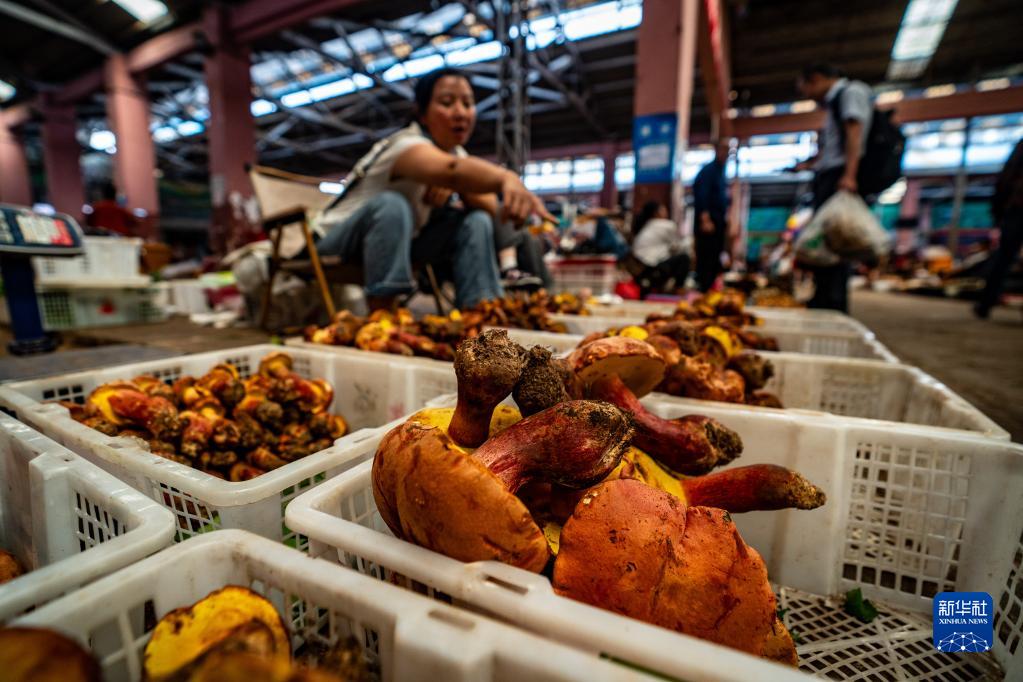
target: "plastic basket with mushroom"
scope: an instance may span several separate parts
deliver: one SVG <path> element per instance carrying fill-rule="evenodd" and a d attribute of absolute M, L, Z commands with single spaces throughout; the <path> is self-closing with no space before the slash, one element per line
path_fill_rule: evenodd
<path fill-rule="evenodd" d="M 875 338 L 874 334 L 861 325 L 844 328 L 834 328 L 827 325 L 818 327 L 818 323 L 807 323 L 799 320 L 765 319 L 763 324 L 751 328 L 755 333 L 776 339 L 779 351 L 831 356 L 881 360 L 889 362 L 898 362 L 897 357 Z M 565 324 L 569 334 L 582 336 L 632 324 L 643 324 L 645 317 L 612 317 L 565 315 L 551 315 L 552 320 Z"/>
<path fill-rule="evenodd" d="M 918 368 L 903 364 L 853 358 L 844 358 L 793 353 L 757 352 L 771 365 L 771 375 L 762 389 L 777 397 L 785 408 L 825 412 L 837 415 L 966 431 L 994 438 L 1008 440 L 1008 432 L 947 386 Z M 583 337 L 521 330 L 509 330 L 509 336 L 524 346 L 541 345 L 560 353 L 570 353 Z M 698 411 L 704 402 L 657 393 L 659 399 L 679 402 Z M 761 411 L 774 409 L 736 403 L 731 409 Z"/>
<path fill-rule="evenodd" d="M 761 553 L 776 591 L 783 620 L 795 639 L 801 670 L 834 679 L 858 679 L 867 670 L 885 679 L 975 679 L 986 674 L 1012 680 L 1023 671 L 1022 574 L 1018 559 L 1023 546 L 1023 446 L 913 427 L 885 428 L 868 421 L 778 413 L 739 413 L 708 404 L 700 411 L 725 423 L 740 434 L 748 447 L 736 464 L 771 463 L 797 469 L 824 490 L 828 502 L 815 511 L 754 512 L 732 515 L 746 542 Z M 701 660 L 666 654 L 683 648 L 684 637 L 609 615 L 555 595 L 547 578 L 495 562 L 464 563 L 393 537 L 380 515 L 373 495 L 371 463 L 366 462 L 298 499 L 288 508 L 288 524 L 311 537 L 310 551 L 380 579 L 480 609 L 542 635 L 667 676 L 688 679 L 780 679 L 784 670 L 752 677 L 728 672 L 727 666 L 746 655 L 714 648 Z M 987 591 L 995 600 L 993 655 L 962 656 L 937 652 L 931 641 L 932 598 L 942 591 Z M 857 588 L 877 605 L 880 615 L 867 625 L 843 611 L 842 593 Z M 680 405 L 647 400 L 647 407 L 666 418 L 691 412 Z M 370 456 L 381 433 L 361 444 Z"/>
<path fill-rule="evenodd" d="M 177 539 L 220 528 L 239 528 L 294 544 L 304 541 L 282 525 L 284 505 L 298 493 L 356 464 L 352 449 L 374 429 L 408 412 L 439 393 L 421 390 L 416 367 L 392 362 L 387 356 L 353 357 L 294 348 L 286 353 L 290 365 L 271 370 L 283 372 L 279 381 L 263 391 L 263 359 L 280 354 L 283 348 L 266 344 L 7 384 L 0 391 L 0 404 L 24 421 L 169 508 L 177 518 Z M 187 411 L 169 408 L 151 409 L 152 396 L 189 406 Z M 331 403 L 318 406 L 324 382 L 334 389 Z M 294 402 L 275 402 L 277 389 L 295 392 Z M 132 417 L 127 423 L 110 425 L 125 413 Z M 175 435 L 166 437 L 158 433 L 164 426 Z M 239 410 L 254 418 L 243 423 Z M 98 402 L 100 415 L 89 416 Z"/>
<path fill-rule="evenodd" d="M 0 590 L 0 624 L 32 608 L 36 608 L 95 579 L 141 559 L 173 542 L 174 518 L 166 509 L 39 433 L 5 415 L 0 415 L 0 461 L 3 484 L 0 488 Z"/>
<path fill-rule="evenodd" d="M 133 682 L 143 679 L 186 679 L 313 679 L 325 682 L 410 682 L 434 680 L 477 682 L 567 682 L 571 680 L 618 682 L 655 678 L 472 613 L 440 603 L 294 551 L 242 531 L 227 531 L 211 536 L 195 538 L 112 575 L 14 622 L 14 627 L 51 629 L 86 646 L 97 659 L 105 682 Z M 752 680 L 765 669 L 755 661 L 737 663 L 728 670 Z M 673 650 L 672 655 L 697 657 L 708 645 Z M 233 598 L 231 612 L 218 610 L 215 599 Z M 290 668 L 296 676 L 269 677 L 266 671 Z M 291 635 L 261 643 L 258 634 Z M 196 629 L 205 636 L 198 642 L 188 636 Z M 22 649 L 20 657 L 45 655 Z"/>
<path fill-rule="evenodd" d="M 768 308 L 747 305 L 744 310 L 774 329 L 792 329 L 798 331 L 844 331 L 869 332 L 868 328 L 860 321 L 848 315 L 836 311 L 820 310 Z M 623 301 L 619 303 L 604 304 L 593 302 L 587 302 L 587 307 L 592 316 L 643 321 L 650 314 L 671 315 L 676 308 L 676 303 L 667 302 Z"/>

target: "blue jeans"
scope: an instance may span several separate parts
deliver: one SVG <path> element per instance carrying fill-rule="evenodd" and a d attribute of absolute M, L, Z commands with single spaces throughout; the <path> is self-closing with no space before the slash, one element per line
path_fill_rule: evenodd
<path fill-rule="evenodd" d="M 413 212 L 406 198 L 398 192 L 384 191 L 368 200 L 354 213 L 342 222 L 332 225 L 324 223 L 328 233 L 316 244 L 320 255 L 337 255 L 346 261 L 362 263 L 365 273 L 365 289 L 367 296 L 380 297 L 408 294 L 416 290 L 412 269 L 412 252 L 417 251 L 417 261 L 437 265 L 449 265 L 456 290 L 456 305 L 462 308 L 472 307 L 481 301 L 502 296 L 493 238 L 493 220 L 485 211 L 461 212 L 455 220 L 445 220 L 438 224 L 428 223 L 413 242 Z"/>

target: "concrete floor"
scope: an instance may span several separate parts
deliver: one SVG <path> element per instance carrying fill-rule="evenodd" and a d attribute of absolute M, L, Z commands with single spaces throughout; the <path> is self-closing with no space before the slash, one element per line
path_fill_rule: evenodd
<path fill-rule="evenodd" d="M 1014 442 L 1023 442 L 1023 317 L 1019 308 L 996 308 L 989 320 L 982 321 L 973 317 L 969 302 L 907 295 L 859 291 L 852 294 L 851 314 L 864 323 L 903 363 L 915 365 L 944 383 L 1010 432 Z"/>

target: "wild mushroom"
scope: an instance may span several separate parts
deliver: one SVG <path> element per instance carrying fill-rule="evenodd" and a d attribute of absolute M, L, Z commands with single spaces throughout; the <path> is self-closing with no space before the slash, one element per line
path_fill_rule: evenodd
<path fill-rule="evenodd" d="M 577 375 L 588 389 L 590 397 L 608 401 L 634 416 L 636 424 L 634 444 L 675 472 L 694 475 L 700 474 L 733 460 L 742 452 L 742 442 L 738 435 L 715 420 L 705 416 L 691 415 L 672 420 L 663 419 L 646 410 L 638 399 L 659 384 L 664 372 L 664 361 L 654 348 L 647 343 L 622 337 L 607 337 L 593 342 L 573 352 L 569 359 Z"/>
<path fill-rule="evenodd" d="M 503 399 L 509 395 L 518 382 L 524 365 L 524 349 L 508 337 L 505 329 L 487 329 L 477 337 L 463 341 L 456 352 L 454 366 L 457 382 L 457 403 L 449 430 L 450 437 L 460 445 L 467 447 L 478 447 L 486 440 L 493 410 Z"/>
<path fill-rule="evenodd" d="M 575 350 L 568 358 L 569 363 L 583 384 L 588 387 L 601 378 L 615 374 L 637 396 L 644 396 L 655 388 L 665 373 L 665 362 L 656 349 L 646 342 L 628 337 L 613 336 L 597 340 Z"/>
<path fill-rule="evenodd" d="M 441 429 L 412 419 L 391 430 L 380 443 L 373 464 L 373 492 L 381 517 L 396 536 L 462 561 L 497 560 L 535 572 L 543 570 L 549 558 L 548 541 L 525 505 L 514 494 L 530 481 L 544 481 L 579 489 L 601 480 L 616 467 L 633 431 L 628 417 L 612 405 L 591 401 L 568 401 L 524 419 L 492 437 L 471 455 Z"/>
<path fill-rule="evenodd" d="M 228 586 L 210 594 L 190 607 L 176 609 L 166 614 L 156 625 L 144 651 L 144 679 L 154 682 L 188 679 L 192 668 L 209 652 L 227 644 L 236 652 L 251 652 L 267 658 L 278 658 L 288 662 L 291 655 L 290 642 L 285 624 L 272 604 L 260 595 L 244 587 Z"/>
<path fill-rule="evenodd" d="M 557 594 L 756 655 L 762 655 L 777 626 L 776 603 L 763 561 L 756 551 L 746 545 L 725 510 L 688 506 L 670 494 L 632 480 L 609 481 L 587 492 L 562 530 L 558 556 L 554 566 L 553 585 Z"/>
<path fill-rule="evenodd" d="M 565 385 L 565 374 L 558 360 L 554 359 L 550 350 L 540 346 L 534 346 L 526 353 L 526 362 L 519 380 L 511 393 L 523 416 L 528 416 L 561 402 L 567 401 L 570 397 Z"/>
<path fill-rule="evenodd" d="M 0 628 L 0 669 L 5 682 L 100 682 L 103 678 L 101 669 L 94 656 L 77 642 L 53 630 L 22 627 Z"/>
<path fill-rule="evenodd" d="M 826 500 L 824 492 L 800 474 L 781 466 L 763 463 L 731 468 L 698 476 L 677 476 L 664 469 L 646 453 L 635 447 L 630 447 L 609 479 L 634 479 L 674 495 L 690 506 L 718 507 L 732 513 L 775 510 L 790 508 L 808 510 L 822 506 Z"/>

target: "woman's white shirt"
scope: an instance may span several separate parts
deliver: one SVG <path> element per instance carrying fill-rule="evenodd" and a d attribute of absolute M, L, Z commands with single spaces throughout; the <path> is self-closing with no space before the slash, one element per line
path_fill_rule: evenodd
<path fill-rule="evenodd" d="M 314 227 L 322 236 L 331 226 L 339 224 L 357 211 L 369 198 L 388 190 L 400 193 L 407 199 L 413 211 L 414 229 L 416 233 L 425 225 L 432 209 L 423 200 L 427 185 L 408 179 L 396 179 L 392 177 L 393 167 L 398 158 L 411 147 L 420 144 L 435 144 L 425 134 L 418 123 L 414 122 L 380 141 L 356 163 L 356 168 L 370 160 L 372 161 L 362 180 L 349 192 L 338 205 L 318 218 Z M 460 146 L 453 151 L 456 156 L 466 156 L 467 152 Z M 384 151 L 378 151 L 384 145 Z"/>
<path fill-rule="evenodd" d="M 684 250 L 685 242 L 678 225 L 669 219 L 654 218 L 649 220 L 636 237 L 632 246 L 632 254 L 646 266 L 655 267 L 673 255 Z"/>

